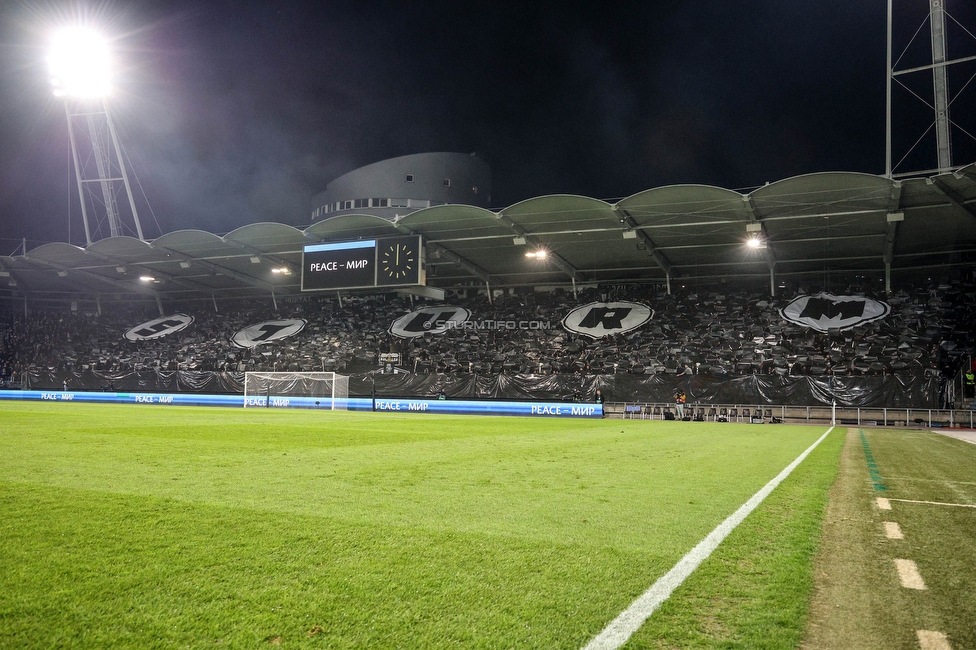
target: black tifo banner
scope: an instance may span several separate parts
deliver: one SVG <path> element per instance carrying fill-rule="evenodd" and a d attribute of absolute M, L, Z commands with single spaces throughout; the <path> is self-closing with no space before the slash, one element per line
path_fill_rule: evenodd
<path fill-rule="evenodd" d="M 451 398 L 571 401 L 578 391 L 588 398 L 599 387 L 610 401 L 669 403 L 680 386 L 692 403 L 709 404 L 828 406 L 834 401 L 844 407 L 938 408 L 939 380 L 920 377 L 790 377 L 751 375 L 729 379 L 701 376 L 680 379 L 674 376 L 598 375 L 581 378 L 576 375 L 527 375 L 403 374 L 385 375 L 370 372 L 350 374 L 350 395 L 371 396 L 375 381 L 376 395 L 386 397 L 431 397 L 443 392 Z M 115 374 L 87 371 L 55 376 L 53 372 L 36 370 L 25 376 L 25 388 L 40 390 L 81 390 L 127 392 L 243 393 L 243 373 L 192 371 L 149 371 Z M 891 307 L 882 302 L 856 296 L 839 296 L 824 293 L 798 297 L 779 311 L 785 320 L 820 331 L 841 331 L 888 316 Z M 573 333 L 594 338 L 629 332 L 651 321 L 655 312 L 639 302 L 593 302 L 572 309 L 559 324 Z M 471 311 L 460 307 L 443 306 L 418 309 L 395 320 L 388 331 L 402 338 L 442 333 L 454 328 L 514 326 L 531 328 L 534 321 L 473 321 Z M 236 332 L 233 342 L 240 347 L 252 347 L 298 334 L 307 324 L 302 318 L 260 322 Z M 193 316 L 175 314 L 137 325 L 125 333 L 129 341 L 150 340 L 178 332 L 192 324 Z"/>
<path fill-rule="evenodd" d="M 786 321 L 822 332 L 841 331 L 883 318 L 890 313 L 890 307 L 885 303 L 868 298 L 821 293 L 797 297 L 779 311 L 781 316 Z M 445 305 L 424 307 L 397 318 L 387 330 L 399 338 L 410 338 L 443 333 L 453 329 L 550 329 L 553 323 L 533 320 L 476 320 L 469 309 Z M 571 309 L 559 324 L 567 331 L 594 339 L 631 332 L 648 323 L 654 316 L 654 311 L 644 304 L 627 301 L 593 302 Z M 251 348 L 293 336 L 301 332 L 308 323 L 303 319 L 281 319 L 257 323 L 242 329 L 234 334 L 232 341 L 238 347 Z M 193 316 L 177 313 L 140 324 L 127 331 L 123 337 L 132 342 L 156 339 L 182 331 L 194 322 Z"/>
<path fill-rule="evenodd" d="M 674 376 L 642 376 L 626 374 L 595 375 L 582 378 L 576 375 L 481 375 L 436 373 L 428 374 L 383 374 L 371 372 L 350 375 L 349 390 L 351 396 L 369 397 L 374 385 L 378 397 L 434 397 L 443 391 L 449 398 L 511 400 L 572 401 L 578 390 L 587 399 L 600 387 L 608 401 L 628 402 L 671 403 L 678 387 L 687 393 L 689 403 L 754 405 L 829 406 L 835 398 L 838 406 L 874 408 L 938 408 L 939 379 L 925 377 L 869 376 L 833 377 L 750 375 L 728 379 L 699 375 L 681 378 Z M 35 370 L 25 375 L 25 389 L 62 391 L 64 381 L 69 391 L 156 392 L 190 392 L 216 394 L 243 393 L 244 373 L 196 371 L 148 371 L 113 374 L 91 371 L 56 374 L 52 372 Z"/>

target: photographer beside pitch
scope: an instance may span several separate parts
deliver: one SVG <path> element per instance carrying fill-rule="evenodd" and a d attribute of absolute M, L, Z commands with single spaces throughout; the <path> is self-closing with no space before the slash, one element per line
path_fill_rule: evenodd
<path fill-rule="evenodd" d="M 675 394 L 675 401 L 676 417 L 680 420 L 684 418 L 684 406 L 686 402 L 686 395 L 683 390 L 679 389 Z"/>

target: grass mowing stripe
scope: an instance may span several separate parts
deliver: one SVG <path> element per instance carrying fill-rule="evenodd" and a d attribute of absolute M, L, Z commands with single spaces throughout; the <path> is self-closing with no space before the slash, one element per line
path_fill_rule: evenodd
<path fill-rule="evenodd" d="M 864 450 L 868 468 L 873 484 L 875 491 L 887 491 L 887 487 L 885 486 L 872 453 L 868 442 L 862 428 L 859 433 Z"/>
<path fill-rule="evenodd" d="M 586 645 L 584 650 L 615 650 L 621 647 L 653 613 L 691 574 L 748 515 L 831 433 L 833 426 L 737 510 L 718 526 L 675 565 L 670 571 L 655 582 L 652 586 Z"/>

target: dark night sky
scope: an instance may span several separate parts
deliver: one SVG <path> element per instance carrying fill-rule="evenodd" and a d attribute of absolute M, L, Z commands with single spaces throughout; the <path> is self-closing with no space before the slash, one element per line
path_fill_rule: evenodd
<path fill-rule="evenodd" d="M 83 241 L 63 108 L 49 92 L 44 61 L 47 33 L 79 12 L 116 39 L 113 46 L 121 65 L 111 106 L 118 131 L 155 215 L 139 205 L 147 238 L 188 226 L 223 233 L 246 223 L 269 220 L 307 226 L 307 200 L 339 174 L 388 157 L 428 151 L 478 152 L 493 167 L 495 208 L 547 193 L 570 193 L 612 199 L 671 183 L 704 183 L 741 190 L 802 173 L 825 171 L 884 172 L 885 3 L 824 0 L 815 3 L 762 1 L 506 2 L 266 2 L 218 0 L 101 2 L 90 4 L 4 0 L 0 4 L 0 254 L 11 254 L 24 236 L 29 248 L 43 241 L 67 241 L 71 202 L 71 241 Z M 925 110 L 899 113 L 896 136 L 910 145 L 927 127 Z M 975 11 L 968 0 L 950 0 L 947 8 L 973 30 Z M 895 26 L 905 45 L 923 16 L 901 13 Z M 950 31 L 950 57 L 976 53 L 976 46 Z M 954 104 L 954 116 L 976 114 L 972 86 Z M 955 137 L 957 164 L 976 160 L 971 141 Z M 902 61 L 926 63 L 928 40 Z M 949 78 L 959 89 L 976 69 Z M 930 76 L 918 81 L 919 93 L 932 93 Z"/>

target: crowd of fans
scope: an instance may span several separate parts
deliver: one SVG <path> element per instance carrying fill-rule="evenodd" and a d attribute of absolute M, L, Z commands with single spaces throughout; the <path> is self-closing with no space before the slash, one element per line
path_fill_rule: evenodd
<path fill-rule="evenodd" d="M 584 291 L 575 297 L 567 291 L 514 291 L 492 296 L 450 296 L 445 304 L 469 309 L 475 321 L 531 321 L 542 324 L 532 329 L 455 329 L 405 340 L 389 333 L 391 322 L 427 303 L 389 295 L 343 297 L 303 296 L 279 303 L 276 311 L 268 301 L 237 302 L 232 309 L 173 308 L 194 316 L 195 321 L 185 330 L 159 339 L 131 342 L 122 337 L 125 330 L 160 315 L 143 309 L 115 309 L 105 313 L 0 311 L 0 383 L 17 386 L 24 374 L 36 369 L 58 374 L 93 370 L 111 374 L 150 370 L 246 371 L 251 370 L 331 370 L 350 373 L 377 369 L 379 353 L 399 353 L 398 368 L 417 373 L 542 374 L 571 373 L 587 375 L 617 373 L 653 374 L 687 372 L 727 376 L 760 373 L 782 375 L 952 375 L 969 349 L 976 286 L 958 281 L 924 285 L 877 298 L 892 306 L 888 317 L 841 332 L 823 334 L 783 320 L 778 310 L 795 296 L 818 289 L 797 287 L 773 299 L 745 292 L 708 290 L 667 293 L 659 288 L 634 285 L 604 286 Z M 592 301 L 632 300 L 652 307 L 655 317 L 635 331 L 595 340 L 565 331 L 560 322 L 572 308 Z M 309 325 L 297 335 L 250 349 L 237 348 L 231 341 L 238 330 L 258 322 L 281 318 L 305 318 Z M 833 293 L 859 293 L 855 288 Z"/>

